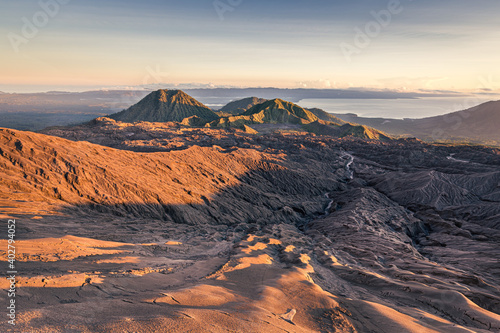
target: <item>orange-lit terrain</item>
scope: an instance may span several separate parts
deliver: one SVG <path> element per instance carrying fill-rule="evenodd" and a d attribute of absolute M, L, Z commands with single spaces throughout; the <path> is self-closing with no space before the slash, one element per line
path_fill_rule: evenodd
<path fill-rule="evenodd" d="M 1 219 L 17 219 L 18 319 L 14 332 L 284 332 L 494 332 L 500 330 L 500 265 L 500 221 L 500 152 L 491 148 L 435 146 L 412 140 L 375 141 L 352 138 L 341 139 L 298 132 L 251 134 L 239 129 L 190 128 L 168 123 L 122 123 L 104 119 L 81 127 L 61 128 L 47 132 L 61 137 L 4 129 L 0 129 Z M 6 261 L 6 241 L 1 241 L 2 257 Z M 7 301 L 3 293 L 0 302 Z"/>
<path fill-rule="evenodd" d="M 0 333 L 500 333 L 500 61 L 499 25 L 500 1 L 412 0 L 357 1 L 129 0 L 14 0 L 0 3 L 0 276 Z"/>

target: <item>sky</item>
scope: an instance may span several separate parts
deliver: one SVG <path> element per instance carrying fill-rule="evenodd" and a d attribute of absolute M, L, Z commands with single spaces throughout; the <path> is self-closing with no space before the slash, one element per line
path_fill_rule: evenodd
<path fill-rule="evenodd" d="M 231 87 L 340 88 L 358 87 L 407 91 L 428 90 L 477 91 L 500 90 L 500 2 L 496 0 L 385 0 L 355 0 L 351 1 L 323 0 L 145 0 L 141 1 L 95 0 L 3 0 L 0 4 L 0 90 L 5 92 L 63 90 L 109 87 L 133 87 L 165 83 Z"/>

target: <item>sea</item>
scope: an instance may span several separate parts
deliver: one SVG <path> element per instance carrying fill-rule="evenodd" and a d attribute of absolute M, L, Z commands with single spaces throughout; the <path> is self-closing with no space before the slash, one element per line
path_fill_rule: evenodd
<path fill-rule="evenodd" d="M 331 113 L 345 114 L 350 113 L 355 114 L 361 117 L 403 119 L 407 118 L 416 119 L 441 115 L 470 108 L 485 102 L 495 100 L 500 100 L 500 95 L 467 95 L 469 96 L 449 97 L 426 97 L 410 99 L 302 99 L 297 104 L 305 108 L 319 108 Z"/>

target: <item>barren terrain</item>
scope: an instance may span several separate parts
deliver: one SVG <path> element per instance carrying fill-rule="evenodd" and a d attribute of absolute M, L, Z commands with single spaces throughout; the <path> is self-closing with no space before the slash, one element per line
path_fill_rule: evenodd
<path fill-rule="evenodd" d="M 18 318 L 16 327 L 2 326 L 2 331 L 23 332 L 379 332 L 500 332 L 500 150 L 481 147 L 431 145 L 410 139 L 384 142 L 351 138 L 339 139 L 288 130 L 277 133 L 252 134 L 233 129 L 188 128 L 174 123 L 122 123 L 103 119 L 84 126 L 53 129 L 43 134 L 0 129 L 0 212 L 2 220 L 17 219 Z M 6 243 L 2 241 L 0 255 L 6 261 Z M 6 305 L 7 295 L 3 292 L 0 301 Z"/>

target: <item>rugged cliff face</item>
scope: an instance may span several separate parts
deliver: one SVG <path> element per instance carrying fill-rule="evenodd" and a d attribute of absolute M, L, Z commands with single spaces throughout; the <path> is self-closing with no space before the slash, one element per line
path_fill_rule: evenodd
<path fill-rule="evenodd" d="M 147 123 L 125 124 L 103 119 L 84 126 L 50 132 L 70 139 L 4 129 L 0 130 L 1 216 L 18 219 L 20 286 L 19 300 L 25 314 L 18 323 L 23 329 L 112 331 L 135 330 L 202 330 L 208 326 L 215 331 L 234 330 L 275 332 L 282 331 L 400 332 L 407 331 L 438 332 L 494 332 L 500 330 L 500 244 L 500 151 L 488 148 L 427 145 L 416 140 L 378 141 L 292 133 L 253 135 L 237 130 L 186 128 L 174 123 Z"/>

